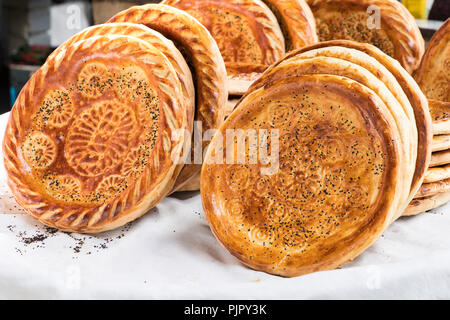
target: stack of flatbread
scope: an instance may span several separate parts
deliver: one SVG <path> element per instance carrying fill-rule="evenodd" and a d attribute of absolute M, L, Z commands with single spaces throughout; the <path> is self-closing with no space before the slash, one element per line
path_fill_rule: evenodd
<path fill-rule="evenodd" d="M 201 192 L 205 213 L 215 236 L 238 259 L 252 268 L 279 275 L 292 276 L 334 268 L 354 258 L 378 238 L 392 221 L 400 217 L 421 185 L 430 161 L 432 132 L 427 100 L 412 77 L 398 62 L 372 45 L 346 40 L 336 40 L 316 44 L 292 51 L 265 71 L 261 77 L 254 82 L 212 140 L 202 169 Z M 228 136 L 234 130 L 236 136 Z M 229 159 L 238 159 L 234 164 Z"/>
<path fill-rule="evenodd" d="M 425 176 L 424 183 L 405 212 L 405 215 L 414 215 L 440 206 L 450 201 L 450 20 L 449 18 L 435 34 L 429 43 L 419 68 L 415 74 L 415 78 L 426 96 L 429 100 L 429 107 L 432 119 L 433 133 L 432 153 L 430 165 Z"/>
<path fill-rule="evenodd" d="M 128 9 L 112 18 L 111 22 L 86 29 L 71 38 L 54 51 L 44 64 L 25 85 L 12 109 L 3 143 L 8 182 L 17 201 L 28 213 L 46 225 L 68 231 L 81 232 L 99 232 L 116 228 L 146 213 L 168 194 L 181 188 L 200 172 L 202 159 L 194 159 L 194 153 L 190 152 L 194 120 L 202 123 L 202 133 L 218 127 L 224 120 L 227 97 L 225 65 L 218 46 L 208 30 L 188 13 L 169 6 L 152 4 Z M 207 148 L 208 140 L 199 147 Z"/>
<path fill-rule="evenodd" d="M 115 15 L 106 23 L 83 30 L 57 48 L 23 88 L 12 110 L 3 142 L 4 158 L 9 184 L 18 203 L 32 216 L 49 226 L 72 232 L 95 233 L 116 228 L 143 215 L 169 194 L 178 191 L 201 189 L 203 207 L 212 231 L 221 244 L 243 263 L 254 269 L 282 276 L 293 276 L 335 268 L 355 258 L 382 235 L 388 226 L 402 215 L 412 215 L 450 201 L 450 19 L 434 36 L 422 60 L 424 41 L 414 20 L 402 4 L 393 0 L 164 0 L 164 4 L 154 4 L 132 7 Z"/>
<path fill-rule="evenodd" d="M 272 64 L 279 60 L 288 51 L 318 42 L 315 21 L 311 11 L 305 0 L 163 0 L 163 4 L 169 5 L 189 13 L 205 26 L 217 43 L 225 63 L 227 72 L 227 88 L 229 96 L 225 109 L 227 115 L 232 112 L 237 102 L 255 80 Z M 180 187 L 177 191 L 192 191 L 200 189 L 200 178 L 197 174 L 190 182 Z"/>
<path fill-rule="evenodd" d="M 152 4 L 132 7 L 117 14 L 106 23 L 86 29 L 69 39 L 52 53 L 44 65 L 30 80 L 20 94 L 13 108 L 4 141 L 6 166 L 9 184 L 18 203 L 30 214 L 47 225 L 69 231 L 84 232 L 98 232 L 115 228 L 142 215 L 169 194 L 176 191 L 199 190 L 201 164 L 209 142 L 208 135 L 221 125 L 236 103 L 228 103 L 228 93 L 242 95 L 253 81 L 269 66 L 281 58 L 287 50 L 318 42 L 312 12 L 304 0 L 220 0 L 168 1 L 164 4 Z"/>
<path fill-rule="evenodd" d="M 250 84 L 270 65 L 281 58 L 285 52 L 314 43 L 318 41 L 315 25 L 314 18 L 305 0 L 164 0 L 162 3 L 184 10 L 198 19 L 211 33 L 218 44 L 226 65 L 228 74 L 228 89 L 231 96 L 230 105 L 231 111 L 236 102 L 234 98 L 239 97 L 246 92 Z"/>

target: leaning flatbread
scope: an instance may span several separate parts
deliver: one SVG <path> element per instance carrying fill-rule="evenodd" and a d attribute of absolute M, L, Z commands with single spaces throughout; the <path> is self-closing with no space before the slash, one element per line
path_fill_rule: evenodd
<path fill-rule="evenodd" d="M 183 146 L 188 130 L 188 108 L 185 107 L 181 84 L 171 63 L 159 50 L 140 39 L 128 36 L 109 35 L 92 37 L 73 44 L 52 57 L 35 73 L 22 90 L 11 112 L 3 143 L 4 161 L 8 176 L 8 182 L 17 201 L 28 213 L 46 225 L 68 231 L 93 233 L 114 229 L 142 215 L 159 202 L 172 188 L 175 182 L 174 172 L 178 163 L 184 161 Z"/>
<path fill-rule="evenodd" d="M 226 71 L 224 62 L 219 49 L 214 39 L 206 28 L 196 19 L 187 13 L 174 7 L 160 4 L 148 4 L 146 5 L 132 7 L 115 15 L 107 22 L 125 22 L 142 24 L 159 32 L 172 41 L 182 53 L 193 69 L 194 81 L 196 88 L 196 105 L 195 120 L 202 125 L 198 130 L 201 135 L 207 130 L 218 128 L 226 116 L 226 105 L 228 96 Z M 200 172 L 202 159 L 202 152 L 206 150 L 208 142 L 203 139 L 201 146 L 197 146 L 193 143 L 189 162 L 183 169 L 178 177 L 174 190 L 175 191 L 195 175 Z M 200 147 L 200 152 L 195 151 Z"/>
<path fill-rule="evenodd" d="M 208 222 L 215 236 L 229 252 L 250 268 L 278 275 L 293 276 L 334 268 L 354 258 L 378 238 L 397 215 L 403 195 L 410 193 L 401 186 L 401 171 L 406 169 L 399 160 L 400 141 L 399 133 L 392 116 L 380 98 L 365 86 L 347 78 L 331 75 L 290 76 L 278 80 L 246 94 L 214 137 L 206 156 L 201 177 L 201 191 L 203 206 Z M 236 136 L 226 137 L 231 130 Z M 232 163 L 230 159 L 241 159 Z"/>

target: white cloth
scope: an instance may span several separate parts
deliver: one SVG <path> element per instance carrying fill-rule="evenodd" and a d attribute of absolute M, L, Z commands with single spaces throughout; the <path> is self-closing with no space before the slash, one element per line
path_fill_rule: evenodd
<path fill-rule="evenodd" d="M 377 242 L 352 262 L 336 270 L 317 273 L 295 278 L 282 278 L 251 270 L 243 266 L 219 244 L 211 233 L 204 217 L 199 194 L 195 192 L 167 198 L 145 216 L 124 228 L 94 236 L 49 232 L 32 218 L 22 214 L 0 214 L 0 298 L 84 298 L 201 299 L 353 299 L 382 298 L 390 299 L 411 298 L 450 298 L 450 204 L 417 217 L 402 218 L 395 222 Z M 0 163 L 0 195 L 3 203 L 0 212 L 17 212 L 6 185 L 3 163 Z M 4 132 L 8 114 L 0 116 L 0 131 Z M 46 238 L 34 242 L 27 239 L 36 235 Z"/>

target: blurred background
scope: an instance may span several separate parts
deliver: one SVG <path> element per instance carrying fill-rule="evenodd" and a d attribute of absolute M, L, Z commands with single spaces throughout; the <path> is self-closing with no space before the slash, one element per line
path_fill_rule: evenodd
<path fill-rule="evenodd" d="M 53 0 L 0 0 L 0 114 L 9 111 L 18 93 L 29 78 L 44 62 L 49 53 L 72 35 L 89 26 L 105 22 L 116 13 L 133 5 L 155 2 L 160 2 L 160 0 L 148 1 L 92 0 L 71 1 Z M 450 14 L 450 0 L 404 0 L 402 1 L 416 18 L 420 28 L 427 41 Z"/>

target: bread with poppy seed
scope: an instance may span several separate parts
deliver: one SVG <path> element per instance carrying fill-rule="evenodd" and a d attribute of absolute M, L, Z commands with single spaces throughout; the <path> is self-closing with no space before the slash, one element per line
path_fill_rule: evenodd
<path fill-rule="evenodd" d="M 116 228 L 141 216 L 158 203 L 171 189 L 175 182 L 174 172 L 179 161 L 183 161 L 183 145 L 188 129 L 188 108 L 185 107 L 181 84 L 171 63 L 159 50 L 142 40 L 131 36 L 103 35 L 81 40 L 61 50 L 50 58 L 29 80 L 19 95 L 10 115 L 3 143 L 4 161 L 8 177 L 8 183 L 17 201 L 29 214 L 48 226 L 71 232 L 95 233 Z M 177 136 L 172 134 L 180 129 Z"/>
<path fill-rule="evenodd" d="M 403 67 L 411 74 L 417 69 L 425 49 L 425 43 L 423 38 L 414 18 L 401 2 L 394 0 L 307 0 L 316 20 L 319 40 L 323 41 L 343 39 L 372 44 L 400 62 Z"/>
<path fill-rule="evenodd" d="M 130 23 L 107 23 L 93 26 L 85 29 L 70 38 L 61 45 L 47 59 L 51 59 L 70 46 L 81 40 L 84 40 L 95 36 L 108 35 L 125 35 L 135 37 L 145 41 L 156 48 L 167 57 L 175 70 L 181 83 L 183 96 L 185 100 L 185 104 L 188 114 L 188 128 L 189 134 L 192 134 L 195 109 L 195 91 L 191 72 L 184 58 L 180 52 L 172 42 L 159 33 L 143 25 Z M 177 178 L 185 163 L 178 165 L 173 176 Z M 191 142 L 188 139 L 186 143 Z"/>
<path fill-rule="evenodd" d="M 358 50 L 377 60 L 382 66 L 374 69 L 372 65 L 379 63 L 373 61 L 368 63 L 367 59 L 350 60 L 361 65 L 375 74 L 386 84 L 405 108 L 405 110 L 409 115 L 407 104 L 402 94 L 395 88 L 397 81 L 412 106 L 418 137 L 418 145 L 416 167 L 411 188 L 410 199 L 412 199 L 421 185 L 429 165 L 431 159 L 432 139 L 435 127 L 432 123 L 430 113 L 431 109 L 428 105 L 428 101 L 418 85 L 409 73 L 401 66 L 399 62 L 385 54 L 379 49 L 372 45 L 348 40 L 333 40 L 319 43 L 289 52 L 283 59 L 273 65 L 271 68 L 275 68 L 282 61 L 301 54 L 308 54 L 309 51 L 328 48 L 343 47 Z M 329 51 L 322 51 L 321 54 L 336 57 L 337 52 Z M 337 56 L 345 60 L 351 57 L 348 55 Z M 383 69 L 383 65 L 389 72 L 381 72 L 376 70 Z M 388 74 L 391 73 L 395 80 Z M 411 120 L 411 115 L 408 116 Z"/>
<path fill-rule="evenodd" d="M 191 69 L 194 78 L 196 106 L 194 121 L 201 122 L 202 134 L 208 130 L 217 128 L 223 121 L 225 117 L 227 98 L 228 97 L 226 71 L 224 62 L 219 49 L 214 39 L 206 28 L 193 17 L 187 13 L 171 6 L 160 4 L 148 4 L 140 6 L 135 6 L 120 12 L 110 19 L 107 23 L 124 22 L 142 24 L 159 32 L 172 41 L 183 55 Z M 176 191 L 201 171 L 201 159 L 196 159 L 194 150 L 196 146 L 192 143 L 190 163 L 186 164 L 178 177 L 173 191 Z M 208 145 L 208 141 L 203 141 L 200 147 L 201 151 L 205 151 Z"/>
<path fill-rule="evenodd" d="M 207 153 L 201 176 L 201 191 L 203 207 L 211 230 L 222 245 L 244 264 L 254 269 L 282 276 L 294 276 L 335 268 L 357 256 L 380 236 L 398 213 L 401 200 L 409 191 L 402 188 L 402 170 L 406 169 L 400 161 L 401 145 L 399 132 L 391 114 L 384 103 L 373 91 L 353 80 L 335 75 L 302 75 L 282 78 L 247 93 L 213 138 Z M 254 129 L 261 139 L 256 150 L 276 150 L 271 147 L 279 145 L 277 170 L 270 170 L 266 157 L 256 159 L 250 156 L 253 144 L 249 134 Z M 229 129 L 237 130 L 236 135 L 249 142 L 240 150 L 234 137 L 225 137 Z M 241 162 L 230 163 L 228 155 L 241 156 Z"/>
<path fill-rule="evenodd" d="M 284 38 L 277 20 L 271 10 L 261 0 L 165 0 L 163 3 L 185 11 L 196 18 L 209 30 L 219 47 L 226 66 L 229 80 L 228 89 L 230 94 L 240 94 L 242 87 L 249 87 L 244 83 L 250 83 L 270 65 L 279 59 L 285 52 L 285 45 Z"/>

